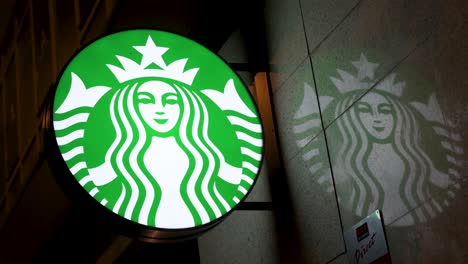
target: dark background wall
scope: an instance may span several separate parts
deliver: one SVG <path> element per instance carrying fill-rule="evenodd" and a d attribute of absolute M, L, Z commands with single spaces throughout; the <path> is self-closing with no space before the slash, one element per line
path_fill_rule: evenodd
<path fill-rule="evenodd" d="M 237 1 L 221 4 L 214 1 L 123 1 L 109 0 L 91 1 L 25 0 L 16 2 L 10 12 L 5 3 L 1 49 L 0 72 L 0 193 L 0 262 L 13 263 L 47 260 L 108 263 L 114 261 L 125 263 L 142 257 L 175 256 L 203 263 L 347 263 L 343 232 L 374 209 L 382 209 L 391 253 L 395 263 L 465 263 L 468 257 L 465 198 L 467 194 L 465 153 L 468 112 L 464 101 L 466 90 L 468 4 L 464 1 L 347 0 Z M 154 27 L 174 31 L 192 38 L 220 55 L 237 70 L 256 97 L 266 127 L 267 155 L 259 180 L 245 205 L 214 229 L 191 242 L 171 245 L 149 245 L 118 235 L 84 209 L 72 203 L 59 188 L 50 172 L 44 152 L 43 127 L 48 97 L 60 70 L 77 49 L 98 36 L 108 32 L 131 27 Z M 364 103 L 377 104 L 380 100 L 377 94 L 389 97 L 394 122 L 387 120 L 393 136 L 378 142 L 365 131 L 365 113 L 358 109 Z M 403 119 L 395 112 L 398 104 L 415 118 L 398 131 L 392 125 Z M 363 197 L 355 204 L 348 204 L 354 197 Z M 336 107 L 338 101 L 347 99 L 343 107 Z M 354 97 L 345 97 L 347 91 L 356 92 Z M 355 152 L 346 160 L 346 153 Z"/>

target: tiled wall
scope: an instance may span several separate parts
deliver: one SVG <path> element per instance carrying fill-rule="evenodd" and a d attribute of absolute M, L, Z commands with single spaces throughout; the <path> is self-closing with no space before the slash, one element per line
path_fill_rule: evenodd
<path fill-rule="evenodd" d="M 463 0 L 330 0 L 268 0 L 265 7 L 267 38 L 274 106 L 282 154 L 284 161 L 291 203 L 298 230 L 299 260 L 303 263 L 348 263 L 342 232 L 375 209 L 383 210 L 390 250 L 395 263 L 465 263 L 468 259 L 465 197 L 468 197 L 464 159 L 467 143 L 464 132 L 468 126 L 468 108 L 464 102 L 468 83 L 465 72 L 468 67 L 468 4 Z M 0 154 L 0 227 L 15 205 L 18 197 L 32 175 L 37 175 L 29 184 L 53 186 L 53 181 L 41 159 L 42 142 L 41 129 L 43 103 L 55 78 L 64 64 L 82 44 L 105 30 L 97 26 L 90 27 L 90 14 L 100 8 L 93 24 L 103 26 L 111 11 L 113 0 L 95 2 L 100 4 L 90 5 L 91 1 L 79 1 L 81 8 L 56 0 L 42 1 L 25 1 L 15 14 L 13 26 L 4 39 L 9 40 L 2 51 L 0 77 L 0 140 L 4 150 Z M 199 238 L 200 263 L 279 263 L 283 254 L 273 211 L 267 210 L 241 210 L 235 212 L 217 227 Z M 218 54 L 229 62 L 247 63 L 246 54 L 239 31 L 234 33 Z M 248 202 L 272 202 L 265 165 Z M 41 192 L 39 188 L 22 199 L 32 200 L 37 196 L 45 198 L 42 209 L 56 212 L 67 206 L 50 199 L 63 196 L 55 186 L 54 194 Z M 43 228 L 51 220 L 46 217 L 33 222 L 45 233 L 51 231 Z M 247 72 L 238 72 L 247 84 L 253 84 L 254 76 Z"/>
<path fill-rule="evenodd" d="M 467 193 L 464 132 L 468 119 L 464 99 L 467 84 L 464 72 L 467 67 L 467 4 L 463 1 L 407 1 L 403 0 L 319 1 L 272 1 L 267 1 L 267 25 L 272 84 L 280 139 L 286 165 L 288 179 L 302 237 L 305 263 L 346 262 L 346 250 L 341 233 L 376 209 L 383 211 L 390 250 L 395 263 L 463 263 L 467 261 L 467 229 L 464 225 L 467 219 L 463 204 Z"/>

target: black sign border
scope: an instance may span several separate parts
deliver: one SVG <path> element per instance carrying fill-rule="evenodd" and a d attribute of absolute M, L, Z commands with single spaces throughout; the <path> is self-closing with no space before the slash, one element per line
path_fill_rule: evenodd
<path fill-rule="evenodd" d="M 97 216 L 98 218 L 102 219 L 116 232 L 120 234 L 147 242 L 174 242 L 192 239 L 197 237 L 216 226 L 223 221 L 243 203 L 253 189 L 259 177 L 264 160 L 265 152 L 265 141 L 264 134 L 265 132 L 261 115 L 254 97 L 243 80 L 236 71 L 232 68 L 228 62 L 219 55 L 200 43 L 181 34 L 163 29 L 153 27 L 151 28 L 137 27 L 118 30 L 103 34 L 93 39 L 78 49 L 68 60 L 62 68 L 48 100 L 47 122 L 44 135 L 45 139 L 45 151 L 49 166 L 57 182 L 68 197 L 79 206 L 83 206 L 85 210 L 89 212 L 91 217 Z M 134 30 L 149 30 L 170 33 L 194 42 L 207 50 L 224 62 L 238 78 L 244 86 L 247 92 L 254 104 L 259 118 L 262 129 L 262 150 L 261 159 L 259 165 L 259 170 L 250 188 L 240 201 L 229 211 L 220 217 L 210 222 L 195 227 L 179 229 L 173 229 L 159 228 L 143 225 L 120 216 L 101 204 L 90 195 L 79 183 L 70 171 L 63 158 L 56 140 L 55 131 L 53 124 L 53 104 L 58 85 L 65 71 L 74 58 L 86 48 L 98 40 L 108 36 Z"/>

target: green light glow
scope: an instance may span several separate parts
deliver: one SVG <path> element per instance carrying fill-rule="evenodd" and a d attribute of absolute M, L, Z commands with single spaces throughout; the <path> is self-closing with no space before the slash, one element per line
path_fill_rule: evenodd
<path fill-rule="evenodd" d="M 84 189 L 100 203 L 120 216 L 146 226 L 171 229 L 188 228 L 210 223 L 227 213 L 246 196 L 257 176 L 263 152 L 263 133 L 258 113 L 249 92 L 237 75 L 218 57 L 202 46 L 186 38 L 167 32 L 152 30 L 129 30 L 102 37 L 86 47 L 71 60 L 59 80 L 53 107 L 54 130 L 61 154 L 71 172 Z"/>

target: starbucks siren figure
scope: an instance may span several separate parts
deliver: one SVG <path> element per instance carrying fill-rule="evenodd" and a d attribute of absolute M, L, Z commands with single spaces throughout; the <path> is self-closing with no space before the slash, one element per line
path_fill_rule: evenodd
<path fill-rule="evenodd" d="M 209 138 L 208 128 L 210 120 L 206 106 L 201 96 L 197 92 L 187 88 L 192 82 L 199 69 L 183 70 L 187 59 L 182 59 L 166 65 L 161 56 L 167 49 L 155 45 L 150 36 L 145 46 L 134 46 L 143 56 L 141 65 L 125 57 L 117 56 L 124 68 L 107 65 L 120 83 L 126 83 L 125 87 L 116 90 L 112 97 L 109 109 L 110 118 L 116 133 L 116 137 L 105 155 L 104 161 L 100 166 L 88 169 L 89 175 L 79 180 L 82 187 L 92 181 L 97 187 L 93 195 L 110 183 L 120 183 L 120 193 L 116 199 L 111 200 L 105 199 L 102 203 L 112 207 L 114 212 L 145 225 L 151 224 L 161 228 L 187 228 L 206 223 L 220 216 L 232 208 L 219 192 L 216 183 L 220 179 L 230 184 L 239 185 L 238 190 L 244 194 L 248 191 L 240 185 L 241 180 L 252 184 L 253 180 L 244 173 L 245 169 L 255 170 L 244 162 L 240 168 L 227 163 L 222 153 Z M 227 81 L 224 92 L 212 90 L 201 90 L 204 94 L 223 110 L 230 110 L 247 117 L 256 116 L 243 102 L 236 92 L 233 79 Z M 93 92 L 99 98 L 108 91 L 108 87 L 94 87 L 86 89 L 82 81 L 76 74 L 72 74 L 71 94 L 87 94 L 88 98 Z M 57 112 L 66 112 L 74 108 L 74 100 L 65 100 Z M 255 132 L 261 132 L 261 126 L 249 126 L 244 124 L 245 128 Z M 234 117 L 228 120 L 242 126 L 242 118 Z M 145 69 L 152 62 L 163 69 Z M 257 146 L 261 146 L 261 142 L 253 139 L 244 139 Z M 234 202 L 239 203 L 239 198 L 233 197 Z"/>
<path fill-rule="evenodd" d="M 364 217 L 377 209 L 381 209 L 387 220 L 393 220 L 405 212 L 412 211 L 407 217 L 392 224 L 404 226 L 423 222 L 441 212 L 443 206 L 447 206 L 449 201 L 455 194 L 449 189 L 442 200 L 431 199 L 433 191 L 446 189 L 451 184 L 459 189 L 459 175 L 457 162 L 443 171 L 436 168 L 431 157 L 420 144 L 423 126 L 416 117 L 417 110 L 425 119 L 433 124 L 430 133 L 435 133 L 442 137 L 442 146 L 447 153 L 447 160 L 456 160 L 451 156 L 461 151 L 454 142 L 461 140 L 458 135 L 449 133 L 434 95 L 431 96 L 427 105 L 419 102 L 412 102 L 409 106 L 400 101 L 405 82 L 394 83 L 396 75 L 392 74 L 361 98 L 362 94 L 372 86 L 372 82 L 364 81 L 366 77 L 373 78 L 373 71 L 378 65 L 368 62 L 363 53 L 360 60 L 352 63 L 360 70 L 357 77 L 338 69 L 341 78 L 330 77 L 333 83 L 341 93 L 341 97 L 320 96 L 322 110 L 336 116 L 335 124 L 327 129 L 327 136 L 334 141 L 333 158 L 336 186 L 339 190 L 340 203 L 360 217 Z M 318 110 L 310 105 L 309 98 L 317 98 L 311 86 L 304 83 L 304 100 L 295 115 L 297 122 L 293 129 L 297 136 L 296 142 L 299 147 L 305 148 L 303 158 L 311 163 L 310 170 L 316 177 L 319 183 L 328 186 L 327 191 L 333 191 L 332 185 L 321 162 L 314 161 L 320 150 L 317 139 L 310 139 L 311 134 L 315 136 L 320 126 Z M 425 205 L 416 210 L 411 210 L 421 204 Z M 354 106 L 348 109 L 352 102 L 356 102 Z"/>

